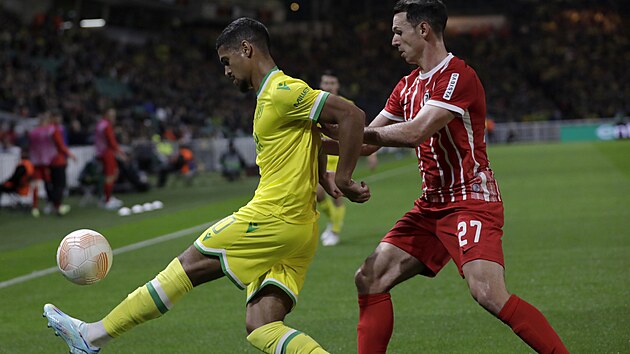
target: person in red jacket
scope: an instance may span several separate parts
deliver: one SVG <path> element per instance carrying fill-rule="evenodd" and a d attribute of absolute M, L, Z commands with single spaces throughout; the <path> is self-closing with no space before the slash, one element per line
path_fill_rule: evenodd
<path fill-rule="evenodd" d="M 50 173 L 50 188 L 49 197 L 50 201 L 53 205 L 55 213 L 60 216 L 67 214 L 70 210 L 70 206 L 62 203 L 66 185 L 66 170 L 68 157 L 76 161 L 76 156 L 69 150 L 64 141 L 62 119 L 60 112 L 52 111 L 50 119 L 50 123 L 52 127 L 52 138 L 57 151 L 51 162 L 49 169 Z"/>
<path fill-rule="evenodd" d="M 113 108 L 108 108 L 101 120 L 97 124 L 95 134 L 95 139 L 96 155 L 103 165 L 104 179 L 104 201 L 103 208 L 112 210 L 121 207 L 123 203 L 118 199 L 112 196 L 113 188 L 119 172 L 116 157 L 126 160 L 126 156 L 119 146 L 114 135 L 113 126 L 116 120 L 116 110 Z"/>

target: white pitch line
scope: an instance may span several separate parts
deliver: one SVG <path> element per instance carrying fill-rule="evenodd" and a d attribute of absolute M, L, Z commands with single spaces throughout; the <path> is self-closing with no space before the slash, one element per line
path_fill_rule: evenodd
<path fill-rule="evenodd" d="M 217 220 L 210 222 L 195 226 L 163 235 L 150 239 L 142 241 L 118 248 L 112 251 L 114 255 L 121 254 L 143 248 L 163 242 L 184 236 L 194 232 L 198 232 L 207 228 L 217 221 Z M 28 281 L 29 280 L 41 277 L 58 271 L 57 266 L 35 271 L 31 273 L 11 279 L 6 281 L 0 282 L 0 289 Z"/>
<path fill-rule="evenodd" d="M 153 238 L 128 245 L 113 250 L 114 255 L 122 254 L 174 239 L 187 235 L 194 232 L 198 232 L 209 227 L 218 220 L 213 221 L 170 233 Z M 31 273 L 11 279 L 6 281 L 0 282 L 0 289 L 41 277 L 58 271 L 57 266 L 35 271 Z M 407 166 L 403 166 L 398 168 L 381 172 L 373 175 L 368 176 L 362 179 L 367 182 L 373 182 L 392 177 L 408 170 L 412 170 Z"/>

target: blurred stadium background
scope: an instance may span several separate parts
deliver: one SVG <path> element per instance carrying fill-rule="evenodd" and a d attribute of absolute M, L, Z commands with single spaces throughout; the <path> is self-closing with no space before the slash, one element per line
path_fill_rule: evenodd
<path fill-rule="evenodd" d="M 368 120 L 377 115 L 397 81 L 411 69 L 391 46 L 391 1 L 359 0 L 284 1 L 280 0 L 0 0 L 0 182 L 11 174 L 27 141 L 26 134 L 45 111 L 60 110 L 70 147 L 80 159 L 68 162 L 71 213 L 63 218 L 45 216 L 35 220 L 26 212 L 0 210 L 0 297 L 4 302 L 0 316 L 0 353 L 39 353 L 64 350 L 39 319 L 42 304 L 50 300 L 74 314 L 95 318 L 160 269 L 197 234 L 200 226 L 226 215 L 247 201 L 256 186 L 256 168 L 248 169 L 248 177 L 232 184 L 219 177 L 220 157 L 231 139 L 250 166 L 255 158 L 251 121 L 255 103 L 254 93 L 240 94 L 224 76 L 213 45 L 222 28 L 235 17 L 250 16 L 267 23 L 272 35 L 272 53 L 282 70 L 317 87 L 322 71 L 331 69 L 341 78 L 341 93 L 366 111 Z M 506 200 L 506 253 L 511 289 L 540 305 L 574 353 L 630 352 L 628 230 L 630 183 L 630 73 L 629 0 L 445 0 L 450 15 L 445 39 L 448 49 L 475 68 L 485 86 L 488 106 L 490 157 Z M 364 206 L 349 205 L 345 236 L 338 248 L 320 248 L 299 308 L 290 320 L 338 353 L 353 353 L 357 310 L 351 274 L 396 219 L 411 205 L 411 191 L 420 190 L 414 159 L 401 150 L 383 151 L 375 173 L 362 160 L 357 173 L 371 184 L 375 198 Z M 397 325 L 391 348 L 393 353 L 435 352 L 528 353 L 528 348 L 472 302 L 452 265 L 441 279 L 411 282 L 396 292 Z M 129 205 L 158 199 L 164 201 L 165 209 L 123 218 L 80 200 L 78 175 L 94 155 L 92 136 L 96 122 L 110 105 L 118 110 L 116 135 L 132 158 L 130 168 L 154 185 L 165 143 L 174 151 L 180 143 L 193 147 L 199 172 L 191 187 L 174 180 L 167 189 L 133 190 L 121 181 L 116 194 Z M 192 353 L 211 342 L 216 353 L 254 352 L 243 339 L 242 318 L 230 314 L 242 312 L 242 300 L 227 281 L 196 292 L 164 321 L 133 332 L 111 350 L 116 353 Z M 116 255 L 112 272 L 103 283 L 80 289 L 52 273 L 56 246 L 66 233 L 85 226 L 105 233 L 115 249 L 132 246 Z M 178 235 L 139 247 L 134 244 L 174 233 Z M 199 311 L 220 319 L 220 324 L 199 316 Z M 158 342 L 157 349 L 145 346 L 149 337 Z M 5 196 L 0 202 L 5 207 L 13 201 Z"/>
<path fill-rule="evenodd" d="M 201 170 L 216 171 L 220 154 L 226 147 L 225 138 L 237 138 L 237 147 L 251 164 L 255 156 L 251 141 L 251 117 L 255 104 L 253 94 L 241 95 L 223 75 L 214 50 L 214 41 L 221 29 L 235 17 L 252 16 L 267 23 L 272 33 L 274 57 L 283 70 L 316 86 L 322 71 L 330 68 L 340 76 L 343 94 L 365 110 L 369 120 L 381 110 L 394 84 L 410 69 L 391 46 L 391 1 L 310 1 L 110 0 L 1 0 L 0 11 L 0 181 L 9 176 L 18 160 L 16 148 L 27 144 L 24 133 L 35 124 L 35 116 L 54 109 L 62 112 L 70 146 L 90 146 L 94 126 L 106 107 L 113 106 L 118 110 L 117 137 L 142 160 L 140 168 L 151 174 L 157 167 L 150 163 L 151 137 L 158 133 L 174 142 L 192 142 Z M 493 143 L 524 141 L 604 140 L 630 136 L 627 116 L 630 109 L 630 72 L 625 68 L 630 59 L 630 40 L 627 33 L 630 4 L 626 1 L 563 0 L 467 1 L 446 0 L 450 16 L 446 41 L 448 49 L 475 67 L 487 91 L 488 116 L 494 128 L 487 140 Z M 78 173 L 89 158 L 91 150 L 80 149 L 80 162 L 69 161 L 69 186 L 76 186 Z"/>

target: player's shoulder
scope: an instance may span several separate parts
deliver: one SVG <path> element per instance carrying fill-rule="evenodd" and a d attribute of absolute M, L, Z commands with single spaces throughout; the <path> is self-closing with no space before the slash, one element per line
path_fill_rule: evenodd
<path fill-rule="evenodd" d="M 275 75 L 272 82 L 273 84 L 273 88 L 277 91 L 292 91 L 296 89 L 296 88 L 309 87 L 307 83 L 300 79 L 288 75 L 282 72 L 278 73 L 280 74 Z"/>
<path fill-rule="evenodd" d="M 473 78 L 477 76 L 475 70 L 462 59 L 453 55 L 450 59 L 440 71 L 441 76 L 450 76 L 454 73 L 460 76 L 468 78 Z"/>
<path fill-rule="evenodd" d="M 308 84 L 299 78 L 295 78 L 280 72 L 271 78 L 268 84 L 268 89 L 273 101 L 277 104 L 292 103 L 295 101 L 301 102 L 310 92 L 315 91 Z"/>

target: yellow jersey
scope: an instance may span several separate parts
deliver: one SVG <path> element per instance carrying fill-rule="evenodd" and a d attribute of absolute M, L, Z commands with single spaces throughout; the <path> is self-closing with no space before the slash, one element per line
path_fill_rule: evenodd
<path fill-rule="evenodd" d="M 324 91 L 313 89 L 303 81 L 286 75 L 275 66 L 264 78 L 257 93 L 257 103 L 254 116 L 253 131 L 257 154 L 256 162 L 260 171 L 260 181 L 252 200 L 237 212 L 236 216 L 252 220 L 255 214 L 274 216 L 289 223 L 313 223 L 319 218 L 316 209 L 316 187 L 318 183 L 318 155 L 321 142 L 319 134 L 313 132 L 312 127 L 317 121 L 329 93 Z"/>

